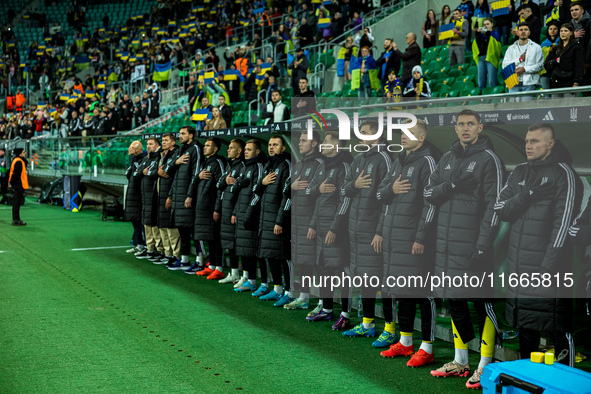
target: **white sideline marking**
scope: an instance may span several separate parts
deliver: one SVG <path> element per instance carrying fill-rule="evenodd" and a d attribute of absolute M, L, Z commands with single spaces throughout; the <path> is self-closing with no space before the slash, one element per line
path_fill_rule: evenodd
<path fill-rule="evenodd" d="M 100 247 L 88 248 L 70 249 L 73 251 L 78 251 L 95 250 L 108 249 L 125 248 L 129 248 L 132 246 L 111 246 L 109 247 Z"/>

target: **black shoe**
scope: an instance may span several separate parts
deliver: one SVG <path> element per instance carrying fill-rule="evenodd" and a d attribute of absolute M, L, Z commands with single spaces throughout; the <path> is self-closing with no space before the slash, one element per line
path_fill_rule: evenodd
<path fill-rule="evenodd" d="M 148 258 L 149 261 L 154 262 L 159 261 L 164 255 L 157 251 L 155 251 L 152 256 Z"/>
<path fill-rule="evenodd" d="M 151 257 L 152 257 L 154 252 L 147 252 L 147 251 L 145 248 L 140 254 L 136 254 L 135 257 L 138 259 L 147 259 Z"/>
<path fill-rule="evenodd" d="M 28 225 L 24 222 L 20 220 L 16 220 L 18 221 L 13 221 L 12 224 L 14 226 L 24 226 Z"/>

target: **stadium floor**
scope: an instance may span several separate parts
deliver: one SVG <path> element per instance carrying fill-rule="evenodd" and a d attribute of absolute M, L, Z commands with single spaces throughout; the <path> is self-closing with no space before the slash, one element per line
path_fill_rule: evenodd
<path fill-rule="evenodd" d="M 430 367 L 412 369 L 405 365 L 407 359 L 383 359 L 371 345 L 371 338 L 346 338 L 330 329 L 332 322 L 310 323 L 303 321 L 307 311 L 287 311 L 254 299 L 248 294 L 232 292 L 231 287 L 173 271 L 125 253 L 123 248 L 73 251 L 80 248 L 122 247 L 127 245 L 132 229 L 129 223 L 102 221 L 98 211 L 66 212 L 57 207 L 36 204 L 29 197 L 20 214 L 29 226 L 17 228 L 10 226 L 10 206 L 0 206 L 0 226 L 4 229 L 0 246 L 0 273 L 3 284 L 0 288 L 0 389 L 1 393 L 58 392 L 62 393 L 97 392 L 234 392 L 238 390 L 254 392 L 346 392 L 350 391 L 411 393 L 454 392 L 465 390 L 465 378 L 434 378 L 429 373 Z M 438 340 L 434 343 L 436 368 L 454 358 L 451 344 Z M 471 367 L 476 367 L 480 355 L 470 351 Z M 415 338 L 416 349 L 421 342 Z"/>

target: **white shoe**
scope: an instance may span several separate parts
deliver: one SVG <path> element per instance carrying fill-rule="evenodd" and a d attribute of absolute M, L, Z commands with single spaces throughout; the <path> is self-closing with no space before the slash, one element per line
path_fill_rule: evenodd
<path fill-rule="evenodd" d="M 236 284 L 234 284 L 234 288 L 239 288 L 243 286 L 248 280 L 248 279 L 243 276 L 242 276 Z"/>
<path fill-rule="evenodd" d="M 138 252 L 140 250 L 135 246 L 130 249 L 126 250 L 126 253 L 134 253 L 134 254 Z"/>
<path fill-rule="evenodd" d="M 143 246 L 137 246 L 136 248 L 137 250 L 138 251 L 133 254 L 136 255 L 136 256 L 142 254 L 144 250 L 147 250 L 147 248 Z"/>
<path fill-rule="evenodd" d="M 230 283 L 234 283 L 238 282 L 239 278 L 231 275 L 232 274 L 228 274 L 226 277 L 218 281 L 218 283 L 223 284 Z"/>

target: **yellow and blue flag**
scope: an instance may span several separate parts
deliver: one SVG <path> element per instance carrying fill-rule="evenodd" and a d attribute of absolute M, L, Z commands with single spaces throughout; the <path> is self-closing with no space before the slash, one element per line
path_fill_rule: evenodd
<path fill-rule="evenodd" d="M 68 101 L 68 100 L 70 96 L 68 93 L 60 93 L 60 101 Z"/>
<path fill-rule="evenodd" d="M 455 23 L 452 22 L 441 26 L 439 30 L 439 40 L 444 40 L 451 39 L 454 35 L 453 29 L 455 28 Z"/>
<path fill-rule="evenodd" d="M 322 18 L 318 20 L 318 28 L 321 29 L 329 28 L 330 24 L 330 18 Z"/>
<path fill-rule="evenodd" d="M 224 70 L 222 74 L 223 74 L 224 78 L 224 81 L 239 80 L 242 82 L 244 81 L 244 77 L 242 75 L 239 70 Z"/>
<path fill-rule="evenodd" d="M 498 0 L 500 1 L 496 1 L 491 4 L 492 17 L 495 17 L 509 14 L 510 10 L 510 0 Z"/>
<path fill-rule="evenodd" d="M 37 109 L 41 110 L 45 109 L 46 105 L 46 102 L 38 102 L 37 107 Z"/>
<path fill-rule="evenodd" d="M 163 81 L 167 81 L 169 78 L 171 68 L 172 64 L 170 60 L 169 62 L 162 64 L 155 63 L 154 68 L 153 80 L 159 82 Z"/>
<path fill-rule="evenodd" d="M 508 66 L 501 70 L 501 75 L 503 78 L 508 89 L 510 89 L 517 85 L 519 82 L 517 74 L 515 72 L 515 65 L 516 64 L 512 63 L 508 65 Z"/>
<path fill-rule="evenodd" d="M 209 118 L 210 118 L 210 113 L 209 109 L 205 108 L 206 109 L 198 109 L 200 108 L 196 109 L 191 117 L 191 121 L 197 122 L 205 120 Z"/>
<path fill-rule="evenodd" d="M 219 82 L 217 76 L 219 75 L 215 72 L 211 71 L 209 72 L 205 72 L 204 77 L 204 83 L 206 84 L 210 84 L 215 81 L 216 83 Z"/>

